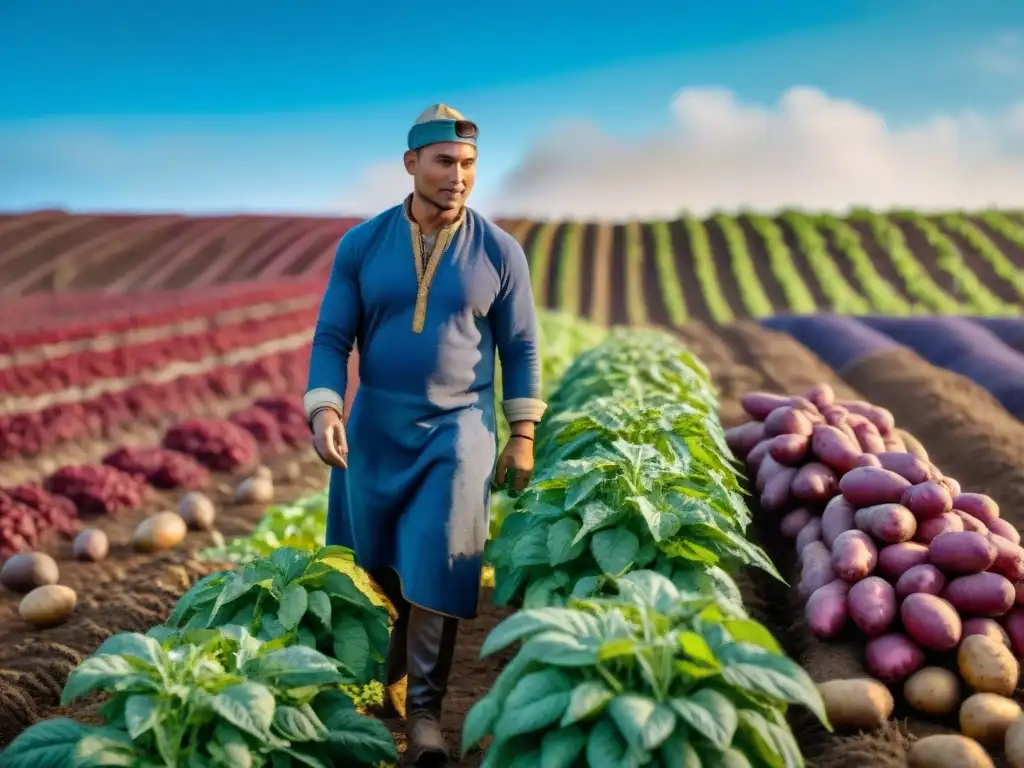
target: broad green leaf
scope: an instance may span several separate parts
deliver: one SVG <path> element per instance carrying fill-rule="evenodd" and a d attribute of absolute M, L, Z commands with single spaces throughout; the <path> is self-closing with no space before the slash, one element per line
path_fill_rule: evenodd
<path fill-rule="evenodd" d="M 546 630 L 558 630 L 577 637 L 586 637 L 598 631 L 598 622 L 594 617 L 576 610 L 552 607 L 514 613 L 493 629 L 486 639 L 480 652 L 482 658 L 504 649 L 513 643 L 527 636 Z"/>
<path fill-rule="evenodd" d="M 641 496 L 631 496 L 628 500 L 635 503 L 647 524 L 648 529 L 655 541 L 661 541 L 674 535 L 679 531 L 681 524 L 679 518 L 669 512 L 665 512 L 657 508 L 648 498 Z"/>
<path fill-rule="evenodd" d="M 352 681 L 347 679 L 341 664 L 316 650 L 299 645 L 293 645 L 266 654 L 245 667 L 243 671 L 249 678 L 264 681 L 272 681 L 275 686 L 285 688 L 328 685 Z"/>
<path fill-rule="evenodd" d="M 285 630 L 291 630 L 297 627 L 308 607 L 308 595 L 305 588 L 299 584 L 291 584 L 284 591 L 280 599 L 280 606 L 278 612 L 278 618 Z"/>
<path fill-rule="evenodd" d="M 397 764 L 399 759 L 398 751 L 391 733 L 383 723 L 373 718 L 361 715 L 353 709 L 334 709 L 329 714 L 318 709 L 317 713 L 328 729 L 326 739 L 330 748 L 330 754 L 336 764 L 345 765 L 359 764 L 376 765 L 381 763 Z"/>
<path fill-rule="evenodd" d="M 771 633 L 761 624 L 752 620 L 731 619 L 723 622 L 723 626 L 737 643 L 747 643 L 759 646 L 771 653 L 780 655 L 784 653 L 780 645 Z"/>
<path fill-rule="evenodd" d="M 525 641 L 520 652 L 552 666 L 577 667 L 593 666 L 597 661 L 597 644 L 593 642 L 585 642 L 578 638 L 557 630 L 551 630 L 534 635 Z"/>
<path fill-rule="evenodd" d="M 570 517 L 565 517 L 551 525 L 548 531 L 547 542 L 548 559 L 547 563 L 553 567 L 576 559 L 586 550 L 585 542 L 578 542 L 574 544 L 575 538 L 581 527 L 579 522 Z"/>
<path fill-rule="evenodd" d="M 578 684 L 572 691 L 569 705 L 563 716 L 560 724 L 564 727 L 593 717 L 601 713 L 614 696 L 613 692 L 601 681 L 593 680 Z"/>
<path fill-rule="evenodd" d="M 596 724 L 590 732 L 586 747 L 586 756 L 588 768 L 621 768 L 625 763 L 628 746 L 615 725 L 609 718 L 603 717 Z"/>
<path fill-rule="evenodd" d="M 653 750 L 662 744 L 672 732 L 676 719 L 672 710 L 667 706 L 661 705 L 648 697 L 630 693 L 626 693 L 615 697 L 608 706 L 608 712 L 625 740 L 630 744 L 642 750 Z"/>
<path fill-rule="evenodd" d="M 521 610 L 530 610 L 565 604 L 563 589 L 568 585 L 569 575 L 564 571 L 556 571 L 530 582 L 523 594 Z"/>
<path fill-rule="evenodd" d="M 280 572 L 280 582 L 282 586 L 288 585 L 294 580 L 301 576 L 311 562 L 310 554 L 287 547 L 282 547 L 271 554 L 269 560 Z M 321 559 L 325 556 L 319 551 L 316 556 Z M 345 557 L 340 552 L 337 556 Z"/>
<path fill-rule="evenodd" d="M 654 608 L 659 612 L 667 614 L 672 612 L 681 601 L 679 592 L 668 578 L 651 571 L 634 571 L 624 576 L 618 580 L 620 587 L 632 598 Z"/>
<path fill-rule="evenodd" d="M 57 717 L 42 721 L 30 727 L 17 736 L 6 748 L 0 757 L 0 764 L 5 768 L 74 768 L 75 764 L 74 760 L 76 748 L 82 737 L 88 733 L 90 729 L 84 725 L 64 717 Z"/>
<path fill-rule="evenodd" d="M 198 606 L 216 599 L 220 592 L 220 584 L 226 579 L 230 572 L 226 571 L 220 571 L 207 575 L 198 581 L 183 595 L 179 598 L 167 621 L 168 625 L 178 627 L 186 620 L 187 616 L 194 612 Z"/>
<path fill-rule="evenodd" d="M 814 682 L 803 669 L 789 658 L 770 653 L 756 646 L 736 643 L 724 646 L 718 653 L 719 659 L 723 665 L 722 674 L 725 681 L 734 686 L 771 697 L 779 701 L 804 705 L 824 724 L 830 728 L 823 701 Z"/>
<path fill-rule="evenodd" d="M 598 487 L 605 479 L 604 473 L 596 468 L 579 477 L 573 478 L 572 482 L 566 489 L 565 510 L 572 510 L 592 496 Z"/>
<path fill-rule="evenodd" d="M 682 632 L 678 637 L 679 646 L 687 658 L 692 661 L 716 669 L 720 666 L 713 650 L 705 638 L 695 632 Z"/>
<path fill-rule="evenodd" d="M 703 768 L 700 755 L 690 742 L 684 728 L 677 728 L 661 747 L 659 752 L 664 768 Z"/>
<path fill-rule="evenodd" d="M 463 723 L 461 749 L 464 756 L 475 746 L 481 742 L 486 735 L 491 732 L 494 723 L 501 711 L 501 705 L 493 695 L 488 695 L 475 703 L 468 713 Z"/>
<path fill-rule="evenodd" d="M 133 740 L 137 740 L 141 735 L 153 727 L 161 719 L 161 712 L 159 706 L 159 700 L 156 696 L 136 694 L 128 697 L 125 702 L 124 711 L 125 726 L 128 733 Z"/>
<path fill-rule="evenodd" d="M 636 640 L 632 638 L 615 638 L 604 642 L 599 646 L 598 653 L 598 658 L 602 661 L 609 661 L 616 658 L 624 656 L 632 656 L 637 652 L 638 644 Z"/>
<path fill-rule="evenodd" d="M 247 594 L 252 590 L 257 588 L 258 584 L 246 581 L 243 575 L 236 571 L 227 576 L 222 588 L 210 610 L 209 618 L 204 626 L 215 626 L 216 619 L 224 608 Z"/>
<path fill-rule="evenodd" d="M 600 531 L 594 534 L 591 540 L 590 549 L 599 567 L 607 574 L 616 575 L 624 572 L 632 564 L 639 549 L 639 541 L 635 534 L 624 528 L 616 528 Z"/>
<path fill-rule="evenodd" d="M 521 568 L 536 565 L 548 565 L 548 555 L 547 542 L 549 525 L 537 525 L 522 534 L 518 539 L 513 547 L 512 554 L 512 565 Z"/>
<path fill-rule="evenodd" d="M 166 660 L 166 656 L 157 639 L 149 636 L 137 633 L 126 632 L 114 635 L 108 638 L 95 651 L 94 655 L 126 656 L 136 658 L 154 667 L 161 668 Z"/>
<path fill-rule="evenodd" d="M 704 688 L 696 691 L 688 696 L 673 698 L 669 703 L 682 720 L 695 731 L 707 739 L 719 749 L 723 750 L 731 744 L 738 724 L 738 717 L 736 709 L 732 702 L 722 694 L 711 689 Z"/>
<path fill-rule="evenodd" d="M 253 755 L 241 732 L 227 723 L 221 721 L 215 726 L 212 740 L 206 745 L 211 755 L 221 760 L 224 765 L 237 766 L 241 768 L 251 768 L 253 761 Z"/>
<path fill-rule="evenodd" d="M 513 737 L 538 730 L 558 721 L 566 710 L 571 700 L 572 683 L 566 675 L 556 669 L 548 669 L 527 675 L 518 682 L 504 702 L 502 712 L 494 726 L 495 741 L 503 742 Z"/>
<path fill-rule="evenodd" d="M 137 758 L 135 748 L 130 737 L 125 733 L 109 727 L 101 727 L 88 730 L 77 743 L 73 760 L 74 768 L 109 768 L 134 766 Z M 7 758 L 6 750 L 2 757 Z"/>
<path fill-rule="evenodd" d="M 307 707 L 303 709 L 288 705 L 278 704 L 274 712 L 272 722 L 274 728 L 279 735 L 291 742 L 316 741 L 326 734 L 326 728 L 320 721 L 313 710 Z"/>
<path fill-rule="evenodd" d="M 580 542 L 589 534 L 602 528 L 613 524 L 621 517 L 621 513 L 599 500 L 592 500 L 583 507 L 581 514 L 582 526 L 574 538 L 573 543 L 574 545 Z"/>
<path fill-rule="evenodd" d="M 122 685 L 131 680 L 135 670 L 125 658 L 112 655 L 89 656 L 69 674 L 62 694 L 61 705 L 67 706 L 83 696 L 93 692 L 119 690 Z"/>
<path fill-rule="evenodd" d="M 573 725 L 546 732 L 542 738 L 539 768 L 571 768 L 579 755 L 583 752 L 587 739 L 586 735 L 578 726 Z"/>
<path fill-rule="evenodd" d="M 368 635 L 361 621 L 353 616 L 342 615 L 335 618 L 333 625 L 333 641 L 334 656 L 356 675 L 358 679 L 362 679 L 366 672 L 370 653 L 370 644 Z"/>
<path fill-rule="evenodd" d="M 805 764 L 798 749 L 795 756 L 789 755 L 783 745 L 779 744 L 771 723 L 758 712 L 751 710 L 739 710 L 739 726 L 736 738 L 736 747 L 759 762 L 772 768 L 800 768 Z"/>
<path fill-rule="evenodd" d="M 273 717 L 275 706 L 274 694 L 265 686 L 254 682 L 242 682 L 228 687 L 209 699 L 210 707 L 226 721 L 240 730 L 262 740 L 269 730 Z"/>

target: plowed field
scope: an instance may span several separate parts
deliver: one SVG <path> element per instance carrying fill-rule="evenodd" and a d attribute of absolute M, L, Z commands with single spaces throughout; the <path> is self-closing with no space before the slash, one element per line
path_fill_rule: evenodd
<path fill-rule="evenodd" d="M 820 381 L 830 382 L 841 396 L 863 398 L 893 411 L 899 425 L 919 437 L 937 465 L 967 488 L 995 497 L 1009 522 L 1024 528 L 1024 425 L 984 386 L 900 344 L 875 350 L 840 365 L 821 359 L 797 338 L 744 318 L 792 308 L 869 316 L 916 304 L 938 312 L 944 295 L 970 314 L 1011 314 L 997 309 L 1018 306 L 1024 261 L 1009 218 L 886 218 L 866 216 L 845 221 L 814 219 L 811 235 L 800 218 L 693 221 L 629 227 L 508 224 L 531 256 L 538 303 L 571 309 L 597 320 L 661 324 L 671 327 L 708 366 L 721 394 L 721 419 L 727 427 L 741 422 L 740 396 L 758 388 L 795 394 Z M 266 317 L 294 313 L 299 326 L 247 331 L 242 343 L 268 359 L 287 354 L 286 367 L 305 355 L 321 287 L 338 238 L 352 221 L 268 217 L 200 220 L 179 217 L 79 216 L 44 212 L 0 220 L 0 325 L 26 332 L 32 312 L 40 324 L 136 315 L 159 299 L 144 293 L 115 311 L 95 297 L 75 296 L 78 291 L 138 292 L 172 289 L 174 313 L 195 307 L 200 326 L 162 325 L 164 335 L 178 337 L 230 323 L 202 312 L 203 292 L 233 282 L 257 281 L 260 287 L 291 286 L 288 299 L 248 299 L 245 307 L 267 306 Z M 183 546 L 157 556 L 132 554 L 127 540 L 143 515 L 176 505 L 177 492 L 157 492 L 143 509 L 99 522 L 111 534 L 112 556 L 101 564 L 75 564 L 66 541 L 47 535 L 41 547 L 59 558 L 62 582 L 78 591 L 80 605 L 66 625 L 30 632 L 17 615 L 18 597 L 4 591 L 0 597 L 0 748 L 36 720 L 59 713 L 59 692 L 69 670 L 111 633 L 144 629 L 162 620 L 187 586 L 215 566 L 195 560 L 196 550 L 210 543 L 206 534 L 191 533 Z M 152 442 L 168 424 L 189 416 L 223 416 L 266 394 L 302 394 L 299 382 L 267 362 L 247 367 L 243 383 L 191 389 L 134 409 L 135 418 L 57 439 L 37 450 L 0 450 L 0 485 L 39 480 L 61 464 L 94 461 L 113 445 Z M 818 641 L 808 631 L 791 590 L 758 574 L 740 578 L 748 606 L 817 681 L 863 675 L 861 648 Z M 922 722 L 899 710 L 899 720 L 881 731 L 852 737 L 830 736 L 798 716 L 794 726 L 809 764 L 823 768 L 904 765 L 908 739 L 955 725 Z M 478 659 L 481 641 L 504 613 L 484 595 L 480 619 L 463 625 L 445 723 L 454 744 L 466 712 L 494 680 L 504 658 Z M 0 395 L 0 415 L 25 419 L 62 399 L 87 404 L 96 396 L 86 384 L 50 384 L 44 392 L 24 393 L 9 385 Z M 85 342 L 64 338 L 40 339 L 0 350 L 0 370 L 58 358 L 74 346 L 103 348 L 90 334 Z M 278 485 L 279 498 L 292 498 L 324 485 L 325 469 L 300 444 L 269 459 L 274 471 L 298 459 L 302 476 Z M 226 537 L 251 530 L 263 508 L 229 503 L 228 496 L 239 474 L 215 473 L 212 495 L 222 507 L 219 528 Z M 787 578 L 793 574 L 792 545 L 777 538 L 777 522 L 761 516 L 756 534 Z M 939 265 L 944 241 L 953 243 L 960 260 L 986 290 L 964 295 L 957 273 Z M 226 348 L 195 352 L 187 376 L 230 368 Z M 926 300 L 914 293 L 902 247 L 941 291 Z M 126 379 L 135 388 L 153 366 L 144 361 L 129 375 L 115 367 L 95 374 L 102 380 Z M 1008 272 L 975 235 L 982 231 L 1013 268 Z M 819 234 L 833 266 L 823 267 L 814 233 Z M 130 344 L 155 335 L 131 326 Z M 88 705 L 71 713 L 81 720 L 95 718 Z M 783 278 L 789 273 L 801 277 L 803 290 Z M 12 426 L 0 423 L 0 449 Z M 470 756 L 458 765 L 479 765 L 480 756 Z"/>

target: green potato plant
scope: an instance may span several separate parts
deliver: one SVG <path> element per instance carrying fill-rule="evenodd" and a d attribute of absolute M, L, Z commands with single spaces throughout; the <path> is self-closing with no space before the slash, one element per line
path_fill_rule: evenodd
<path fill-rule="evenodd" d="M 10 744 L 0 759 L 4 768 L 131 766 L 137 768 L 248 768 L 305 766 L 327 768 L 337 764 L 368 766 L 397 761 L 397 749 L 386 726 L 360 713 L 341 686 L 353 679 L 342 663 L 303 645 L 286 645 L 284 637 L 265 643 L 253 637 L 244 627 L 234 625 L 211 630 L 174 631 L 167 627 L 157 627 L 148 634 L 122 633 L 111 637 L 69 675 L 62 697 L 62 707 L 99 692 L 108 696 L 101 710 L 106 725 L 93 728 L 66 718 L 52 718 L 32 726 Z"/>
<path fill-rule="evenodd" d="M 570 600 L 568 607 L 534 608 L 511 615 L 491 632 L 480 654 L 487 656 L 520 642 L 519 651 L 499 676 L 490 692 L 470 710 L 463 731 L 464 754 L 490 736 L 483 768 L 571 768 L 584 763 L 592 768 L 725 766 L 731 752 L 739 752 L 750 765 L 774 768 L 797 768 L 805 763 L 785 719 L 789 704 L 805 705 L 830 729 L 821 696 L 805 671 L 784 655 L 770 633 L 756 621 L 729 617 L 712 597 L 678 590 L 667 577 L 651 571 L 637 570 L 616 581 L 617 595 Z"/>

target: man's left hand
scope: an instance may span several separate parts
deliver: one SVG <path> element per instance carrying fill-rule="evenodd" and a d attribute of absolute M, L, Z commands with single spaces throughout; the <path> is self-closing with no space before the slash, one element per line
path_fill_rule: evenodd
<path fill-rule="evenodd" d="M 495 477 L 495 484 L 498 489 L 506 489 L 513 494 L 521 493 L 529 483 L 534 467 L 533 440 L 513 434 L 509 439 L 502 451 L 498 459 Z M 511 480 L 508 478 L 511 472 Z"/>

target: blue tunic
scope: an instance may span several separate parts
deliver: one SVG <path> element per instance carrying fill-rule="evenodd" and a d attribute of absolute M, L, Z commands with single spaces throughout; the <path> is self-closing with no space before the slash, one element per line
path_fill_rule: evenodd
<path fill-rule="evenodd" d="M 340 241 L 314 335 L 306 400 L 309 410 L 319 402 L 340 402 L 347 386 L 347 361 L 354 343 L 359 347 L 359 385 L 347 424 L 348 469 L 331 471 L 327 542 L 351 547 L 365 570 L 392 567 L 401 579 L 404 595 L 413 605 L 460 618 L 476 617 L 483 551 L 488 531 L 490 491 L 496 458 L 494 383 L 496 347 L 502 364 L 506 414 L 510 421 L 539 421 L 542 414 L 536 316 L 526 258 L 519 244 L 508 234 L 470 209 L 438 234 L 435 249 L 423 259 L 419 228 L 408 218 L 406 202 L 354 227 Z"/>

